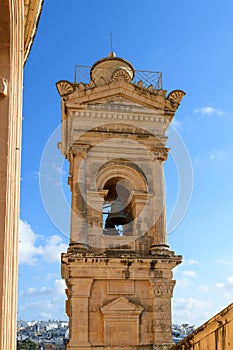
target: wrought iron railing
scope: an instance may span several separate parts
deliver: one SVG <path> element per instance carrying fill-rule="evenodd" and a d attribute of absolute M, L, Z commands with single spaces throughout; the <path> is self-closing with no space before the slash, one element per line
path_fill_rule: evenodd
<path fill-rule="evenodd" d="M 160 72 L 150 71 L 140 70 L 136 70 L 134 71 L 134 75 L 133 82 L 137 83 L 141 81 L 145 87 L 147 87 L 151 85 L 156 89 L 162 89 L 162 73 Z M 78 83 L 80 82 L 88 84 L 90 81 L 90 73 L 91 67 L 89 66 L 79 65 L 75 65 L 74 82 L 74 83 Z M 104 69 L 110 69 L 105 67 L 104 67 Z M 103 67 L 100 68 L 103 69 Z"/>

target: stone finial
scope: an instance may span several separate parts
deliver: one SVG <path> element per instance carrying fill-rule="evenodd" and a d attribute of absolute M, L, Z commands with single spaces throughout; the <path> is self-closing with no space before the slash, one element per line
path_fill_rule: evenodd
<path fill-rule="evenodd" d="M 65 80 L 60 80 L 62 81 L 58 81 L 56 84 L 57 89 L 60 95 L 61 96 L 62 96 L 72 93 L 74 90 L 73 86 L 70 82 Z"/>
<path fill-rule="evenodd" d="M 116 57 L 116 53 L 112 51 L 111 51 L 108 56 L 109 57 L 114 58 L 112 57 Z"/>
<path fill-rule="evenodd" d="M 169 94 L 167 98 L 170 102 L 179 104 L 184 96 L 185 96 L 185 92 L 181 90 L 175 90 L 170 93 Z"/>

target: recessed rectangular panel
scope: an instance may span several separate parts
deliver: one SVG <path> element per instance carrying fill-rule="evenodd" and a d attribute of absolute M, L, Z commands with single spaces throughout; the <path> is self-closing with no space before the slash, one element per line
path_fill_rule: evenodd
<path fill-rule="evenodd" d="M 134 281 L 130 280 L 129 281 L 125 280 L 113 280 L 108 282 L 107 290 L 107 294 L 112 294 L 117 295 L 121 294 L 125 295 L 130 294 L 134 294 Z"/>
<path fill-rule="evenodd" d="M 116 320 L 106 320 L 105 327 L 105 344 L 109 346 L 122 346 L 120 347 L 129 346 L 134 346 L 138 345 L 138 341 L 139 337 L 138 332 L 138 320 L 131 320 L 127 321 L 124 319 L 118 319 Z"/>

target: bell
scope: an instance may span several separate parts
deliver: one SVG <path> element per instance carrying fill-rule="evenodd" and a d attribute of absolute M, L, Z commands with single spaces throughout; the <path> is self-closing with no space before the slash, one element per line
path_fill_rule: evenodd
<path fill-rule="evenodd" d="M 130 221 L 130 219 L 125 211 L 124 211 L 122 202 L 121 202 L 120 198 L 118 198 L 112 203 L 111 208 L 111 212 L 108 214 L 105 225 L 106 230 L 108 228 L 115 228 L 115 226 L 124 225 L 129 223 Z"/>

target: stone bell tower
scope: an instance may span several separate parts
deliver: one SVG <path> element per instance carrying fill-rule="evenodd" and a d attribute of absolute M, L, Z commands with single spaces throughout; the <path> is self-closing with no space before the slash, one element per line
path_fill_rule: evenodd
<path fill-rule="evenodd" d="M 73 83 L 63 80 L 56 83 L 62 105 L 62 141 L 58 147 L 70 163 L 69 185 L 72 193 L 70 245 L 66 253 L 62 254 L 62 277 L 66 280 L 67 290 L 66 311 L 69 317 L 70 338 L 67 346 L 68 350 L 95 349 L 153 349 L 168 350 L 172 344 L 171 321 L 171 298 L 175 282 L 172 278 L 172 269 L 181 262 L 181 256 L 177 256 L 169 248 L 166 238 L 166 224 L 163 165 L 169 150 L 166 146 L 166 131 L 184 94 L 182 90 L 176 90 L 167 95 L 161 84 L 161 73 L 141 71 L 136 71 L 129 62 L 110 53 L 109 57 L 97 61 L 88 71 L 88 80 L 84 79 Z M 88 68 L 79 66 L 76 73 L 87 73 Z"/>

